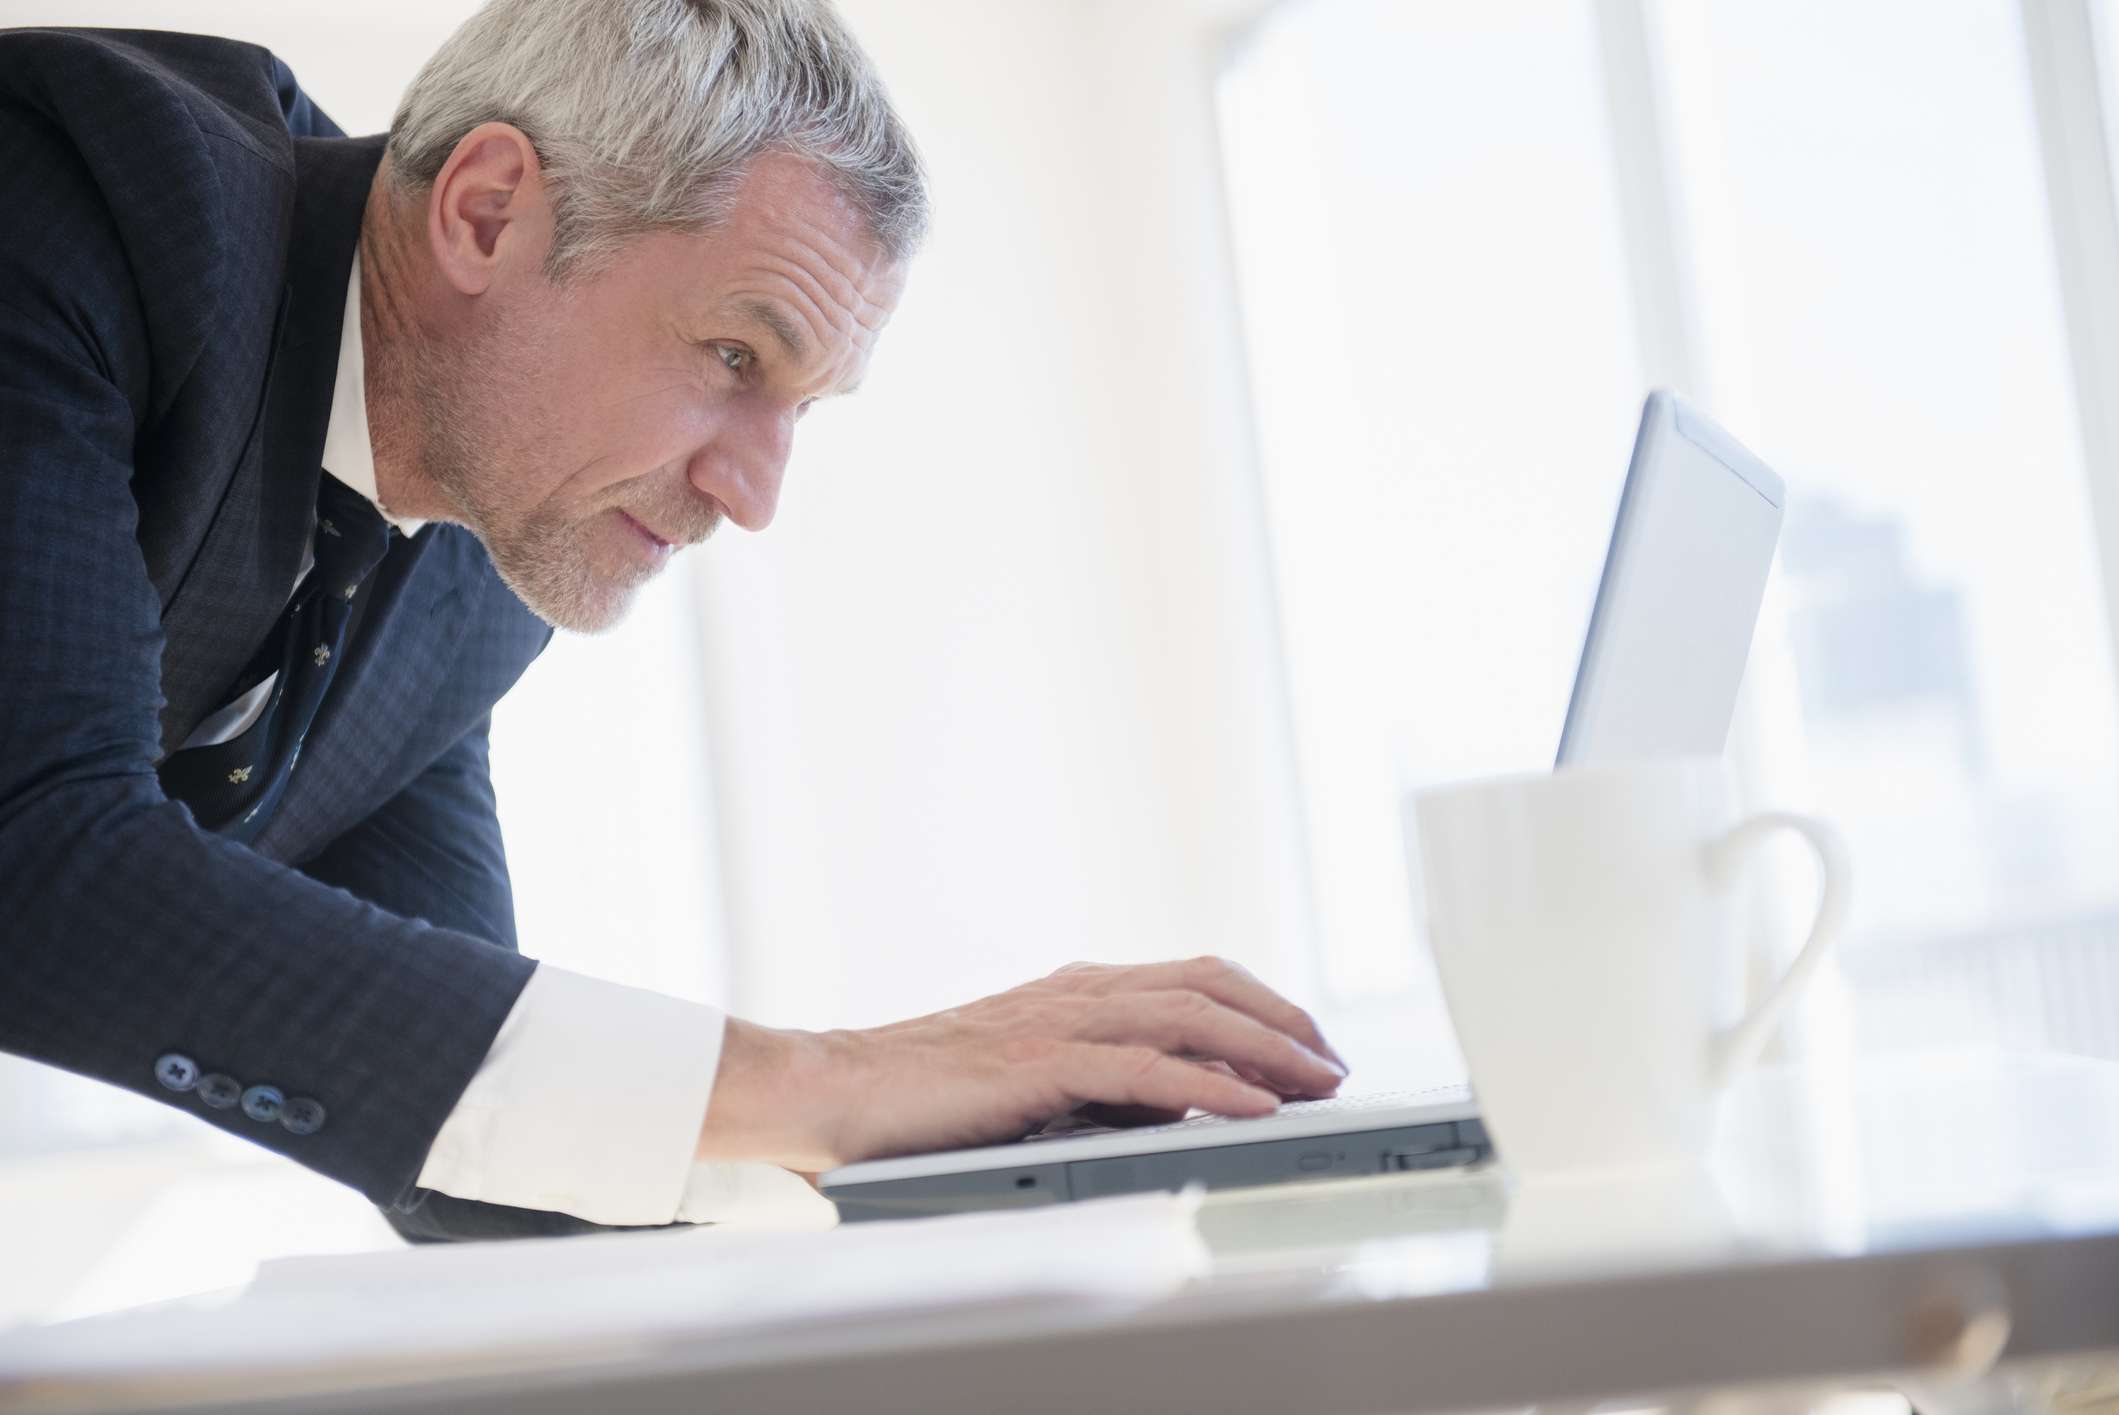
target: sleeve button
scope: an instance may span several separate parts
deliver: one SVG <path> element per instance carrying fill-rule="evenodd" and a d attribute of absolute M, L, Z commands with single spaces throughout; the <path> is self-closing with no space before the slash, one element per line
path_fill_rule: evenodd
<path fill-rule="evenodd" d="M 197 1092 L 201 1101 L 212 1109 L 228 1109 L 238 1105 L 243 1089 L 239 1082 L 224 1073 L 209 1073 L 198 1079 Z"/>
<path fill-rule="evenodd" d="M 298 1096 L 286 1100 L 279 1110 L 279 1124 L 293 1135 L 302 1136 L 313 1134 L 323 1127 L 326 1115 L 325 1108 L 314 1099 Z"/>
<path fill-rule="evenodd" d="M 285 1097 L 280 1088 L 267 1084 L 256 1084 L 244 1090 L 241 1097 L 241 1105 L 244 1113 L 252 1119 L 261 1123 L 271 1123 L 279 1117 Z"/>
<path fill-rule="evenodd" d="M 160 1056 L 155 1063 L 154 1073 L 158 1082 L 167 1090 L 180 1093 L 189 1091 L 197 1084 L 199 1077 L 198 1067 L 194 1060 L 186 1055 L 172 1052 Z"/>

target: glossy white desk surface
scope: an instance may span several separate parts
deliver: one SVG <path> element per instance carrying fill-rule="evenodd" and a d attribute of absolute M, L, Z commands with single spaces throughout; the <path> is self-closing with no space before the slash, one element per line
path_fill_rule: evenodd
<path fill-rule="evenodd" d="M 1763 1069 L 1738 1085 L 1707 1180 L 1514 1188 L 1495 1170 L 1382 1177 L 1210 1195 L 1197 1218 L 1213 1268 L 1185 1291 L 1144 1311 L 1101 1314 L 1036 1306 L 835 1326 L 716 1348 L 637 1350 L 621 1360 L 555 1354 L 546 1366 L 409 1379 L 381 1371 L 332 1373 L 300 1384 L 189 1392 L 217 1409 L 804 1410 L 850 1405 L 872 1410 L 1457 1410 L 1883 1377 L 1912 1370 L 1936 1409 L 1999 1357 L 2004 1371 L 2119 1359 L 2119 1065 L 2063 1056 L 1944 1054 L 1866 1059 L 1847 1070 Z"/>

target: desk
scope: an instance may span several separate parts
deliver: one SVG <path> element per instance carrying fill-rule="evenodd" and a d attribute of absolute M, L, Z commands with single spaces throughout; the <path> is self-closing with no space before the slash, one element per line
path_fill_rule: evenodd
<path fill-rule="evenodd" d="M 193 1395 L 216 1410 L 805 1411 L 1199 1411 L 1448 1411 L 1884 1380 L 1917 1389 L 1923 1411 L 1983 1408 L 2005 1384 L 2047 1379 L 2058 1364 L 2119 1366 L 2119 1066 L 2077 1059 L 1986 1054 L 1874 1059 L 1839 1077 L 1823 1071 L 1761 1071 L 1733 1096 L 1706 1200 L 1530 1204 L 1495 1172 L 1394 1176 L 1210 1196 L 1197 1221 L 1213 1256 L 1210 1274 L 1150 1309 L 1117 1317 L 1023 1306 L 787 1332 L 729 1347 L 669 1346 L 591 1360 L 556 1353 L 538 1368 L 419 1379 L 346 1371 L 271 1392 L 238 1382 Z"/>

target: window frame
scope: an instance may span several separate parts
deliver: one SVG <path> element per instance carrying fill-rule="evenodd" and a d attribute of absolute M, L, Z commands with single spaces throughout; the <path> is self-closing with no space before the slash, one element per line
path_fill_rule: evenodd
<path fill-rule="evenodd" d="M 2100 69 L 2096 4 L 2105 5 L 2104 21 L 2119 27 L 2118 0 L 2017 0 L 2046 199 L 2092 526 L 2092 545 L 2112 663 L 2119 668 L 2119 403 L 2100 392 L 2119 387 L 2119 183 L 2115 183 L 2105 84 L 2119 78 Z M 1620 242 L 1642 373 L 1649 386 L 1694 392 L 1708 386 L 1688 242 L 1672 177 L 1673 146 L 1650 0 L 1588 0 L 1609 130 Z M 1741 807 L 1756 807 L 1772 796 L 1789 760 L 1800 760 L 1791 650 L 1783 633 L 1761 631 L 1737 703 L 1727 751 Z M 1266 27 L 1306 0 L 1265 0 L 1217 44 L 1209 58 L 1210 84 L 1218 88 Z M 1315 833 L 1305 818 L 1301 833 L 1320 980 L 1337 972 L 1326 961 L 1347 943 L 1332 936 L 1319 907 Z M 1772 909 L 1756 921 L 1761 938 L 1788 932 Z M 1284 681 L 1291 671 L 1283 630 L 1274 646 Z M 1263 510 L 1267 470 L 1255 461 L 1250 470 Z M 1378 1004 L 1382 999 L 1331 996 L 1342 1008 Z M 1761 622 L 1776 622 L 1777 575 Z M 1224 223 L 1233 230 L 1238 220 L 1223 183 Z M 1240 310 L 1244 300 L 1232 267 L 1230 298 Z M 1290 741 L 1297 778 L 1304 768 Z M 1756 949 L 1753 967 L 1771 967 Z"/>

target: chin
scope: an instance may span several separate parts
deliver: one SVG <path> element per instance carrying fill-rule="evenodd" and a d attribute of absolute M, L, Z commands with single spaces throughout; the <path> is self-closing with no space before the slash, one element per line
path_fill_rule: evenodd
<path fill-rule="evenodd" d="M 616 580 L 587 573 L 556 575 L 540 573 L 516 574 L 496 557 L 494 562 L 502 580 L 534 615 L 553 628 L 579 634 L 596 635 L 615 627 L 629 611 L 643 580 L 636 578 Z"/>
<path fill-rule="evenodd" d="M 525 604 L 536 617 L 555 629 L 583 635 L 597 635 L 617 627 L 632 605 L 628 599 L 598 606 L 564 605 L 541 605 L 525 600 Z"/>
<path fill-rule="evenodd" d="M 599 593 L 561 597 L 537 602 L 524 598 L 525 605 L 543 621 L 555 628 L 579 634 L 595 635 L 615 628 L 633 607 L 637 585 L 616 589 L 599 586 Z"/>

